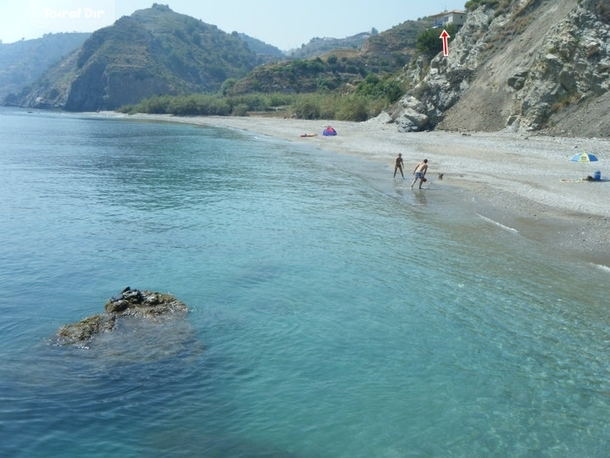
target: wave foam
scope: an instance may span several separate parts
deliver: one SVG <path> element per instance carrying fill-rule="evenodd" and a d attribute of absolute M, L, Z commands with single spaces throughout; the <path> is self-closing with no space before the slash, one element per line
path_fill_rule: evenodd
<path fill-rule="evenodd" d="M 501 223 L 481 215 L 477 213 L 477 217 L 478 216 L 485 221 L 486 221 L 495 225 L 507 231 L 518 234 L 519 232 L 517 229 L 504 225 Z"/>

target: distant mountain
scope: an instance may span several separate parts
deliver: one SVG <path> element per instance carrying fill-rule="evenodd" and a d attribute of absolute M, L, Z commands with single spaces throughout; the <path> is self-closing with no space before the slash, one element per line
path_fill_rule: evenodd
<path fill-rule="evenodd" d="M 245 42 L 246 42 L 250 49 L 256 53 L 259 59 L 260 63 L 265 63 L 275 61 L 284 60 L 286 57 L 285 53 L 278 48 L 272 45 L 270 45 L 262 41 L 242 33 L 234 32 L 232 34 L 238 37 Z"/>
<path fill-rule="evenodd" d="M 358 50 L 366 40 L 378 33 L 374 28 L 371 32 L 365 32 L 344 38 L 322 38 L 316 37 L 311 39 L 308 44 L 304 44 L 299 48 L 288 52 L 288 56 L 293 59 L 305 59 L 318 57 L 337 49 L 353 49 Z"/>
<path fill-rule="evenodd" d="M 49 67 L 79 48 L 91 34 L 85 33 L 61 33 L 57 34 L 48 34 L 41 38 L 32 40 L 24 40 L 10 44 L 0 44 L 0 101 L 3 101 L 8 94 L 18 93 L 25 87 L 31 84 L 43 74 Z"/>
<path fill-rule="evenodd" d="M 151 8 L 137 11 L 130 16 L 122 17 L 111 26 L 96 31 L 84 43 L 77 55 L 63 61 L 52 69 L 29 90 L 22 92 L 15 100 L 16 104 L 23 106 L 58 107 L 71 111 L 112 110 L 124 105 L 136 103 L 144 98 L 164 94 L 187 94 L 195 92 L 217 91 L 226 79 L 243 77 L 258 64 L 256 53 L 240 38 L 194 18 L 173 12 L 168 6 L 155 4 Z"/>

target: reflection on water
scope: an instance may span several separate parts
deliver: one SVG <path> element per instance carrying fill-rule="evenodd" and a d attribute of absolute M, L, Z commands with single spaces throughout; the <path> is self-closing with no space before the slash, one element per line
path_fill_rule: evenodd
<path fill-rule="evenodd" d="M 416 190 L 412 190 L 414 198 L 416 205 L 422 206 L 426 206 L 426 194 L 425 190 L 422 190 L 418 189 Z"/>

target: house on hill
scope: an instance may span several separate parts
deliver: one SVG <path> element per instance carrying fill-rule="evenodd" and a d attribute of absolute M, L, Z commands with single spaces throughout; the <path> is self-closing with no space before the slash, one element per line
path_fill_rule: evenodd
<path fill-rule="evenodd" d="M 452 11 L 447 11 L 433 15 L 430 15 L 430 18 L 433 22 L 433 27 L 445 27 L 450 24 L 454 24 L 458 28 L 464 25 L 466 18 L 467 13 L 464 11 L 454 10 Z"/>

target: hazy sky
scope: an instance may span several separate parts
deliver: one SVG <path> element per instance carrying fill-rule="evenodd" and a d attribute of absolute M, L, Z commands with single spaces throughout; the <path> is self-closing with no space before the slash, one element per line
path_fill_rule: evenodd
<path fill-rule="evenodd" d="M 375 28 L 381 32 L 408 20 L 413 20 L 446 10 L 463 9 L 466 0 L 375 0 L 371 1 L 341 0 L 159 0 L 159 4 L 168 4 L 173 11 L 191 16 L 218 27 L 228 33 L 236 31 L 249 35 L 284 50 L 300 47 L 314 37 L 329 37 L 342 38 Z M 155 2 L 150 0 L 0 0 L 0 40 L 6 43 L 41 37 L 45 33 L 69 32 L 73 31 L 88 32 L 110 25 L 117 19 L 140 9 L 148 8 Z"/>

